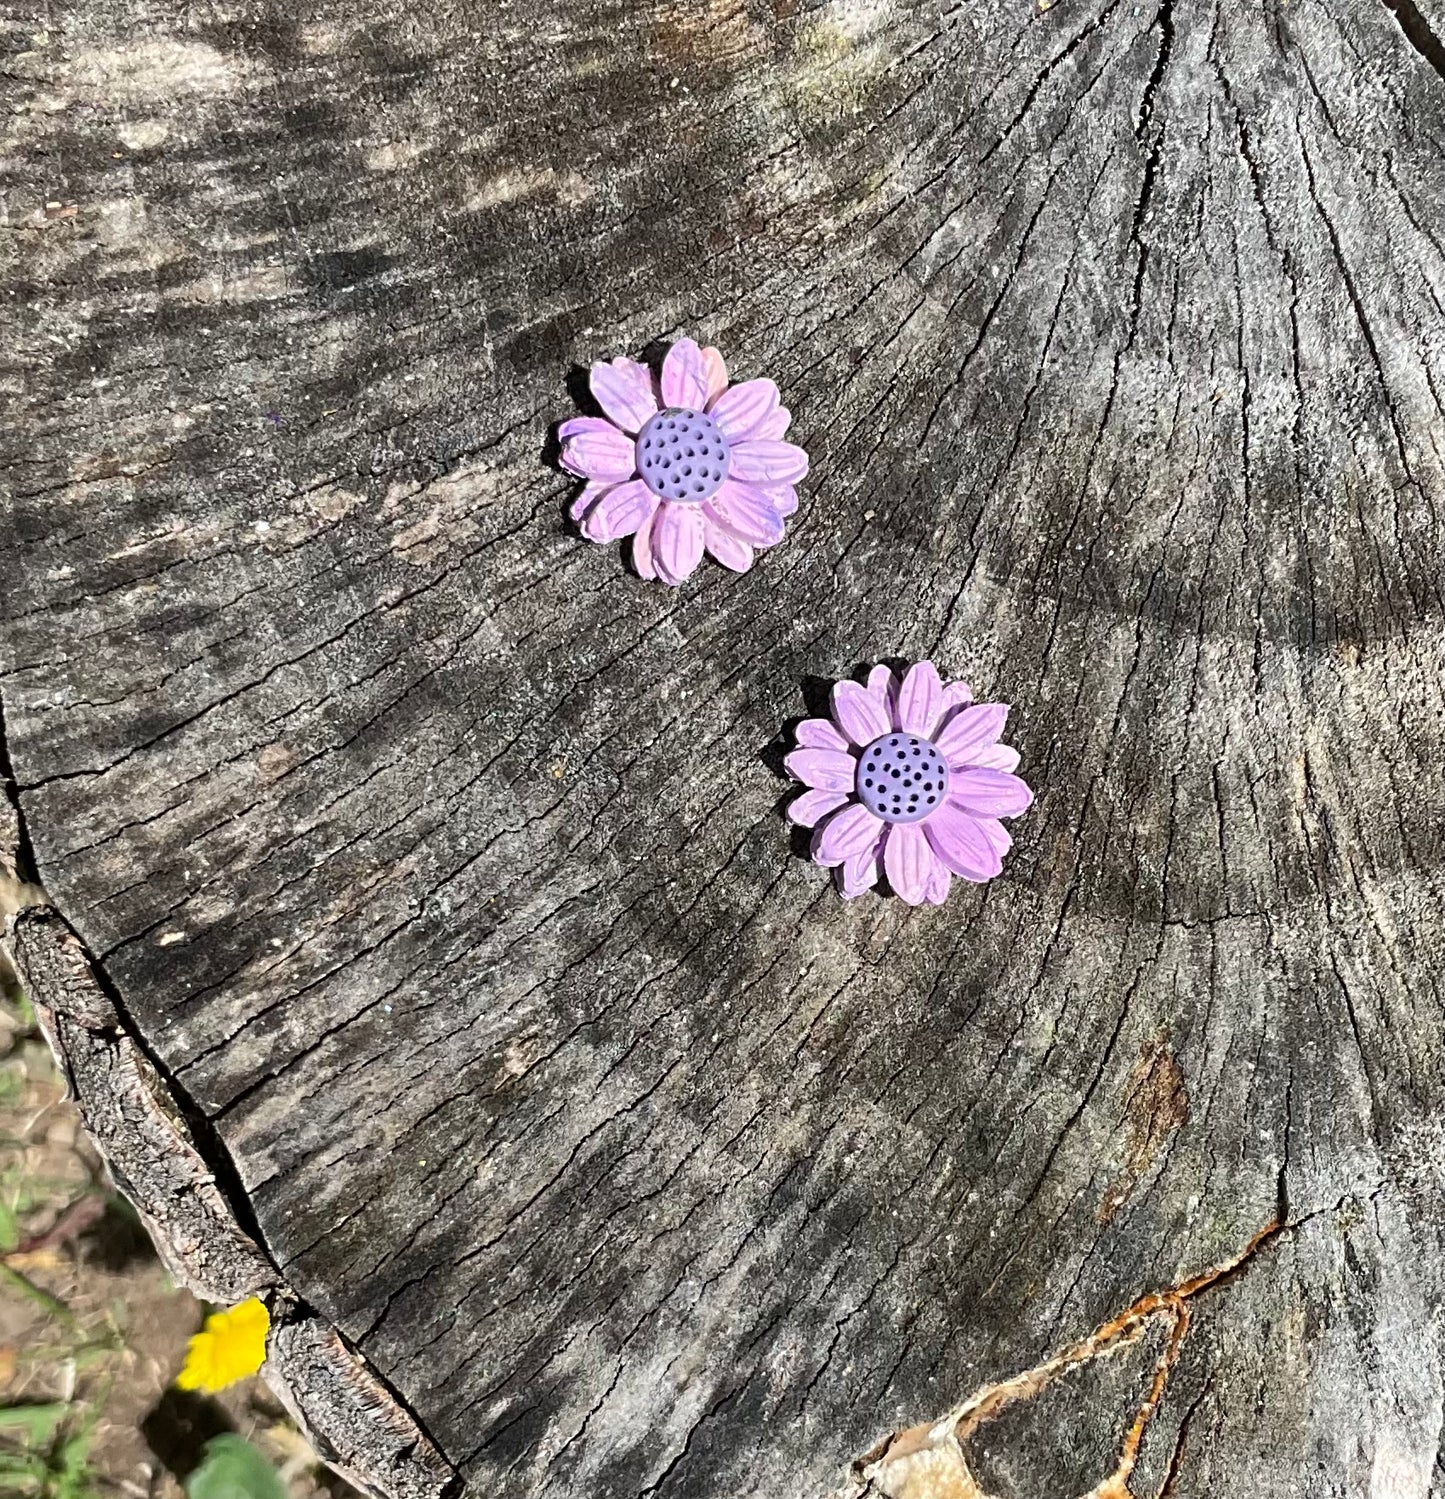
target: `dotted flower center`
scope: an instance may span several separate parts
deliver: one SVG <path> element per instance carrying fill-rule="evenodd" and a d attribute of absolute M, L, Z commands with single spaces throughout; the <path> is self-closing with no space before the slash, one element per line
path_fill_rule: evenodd
<path fill-rule="evenodd" d="M 889 824 L 922 821 L 941 805 L 949 787 L 949 769 L 943 756 L 929 739 L 895 732 L 875 740 L 863 750 L 857 767 L 855 789 L 865 808 Z"/>
<path fill-rule="evenodd" d="M 711 417 L 696 410 L 673 408 L 656 413 L 641 429 L 636 440 L 636 458 L 639 475 L 649 490 L 660 498 L 679 504 L 700 504 L 715 494 L 729 473 L 730 451 L 726 438 Z"/>

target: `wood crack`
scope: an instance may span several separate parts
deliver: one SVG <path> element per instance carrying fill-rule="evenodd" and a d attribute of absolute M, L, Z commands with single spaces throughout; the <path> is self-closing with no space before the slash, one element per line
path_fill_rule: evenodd
<path fill-rule="evenodd" d="M 1413 0 L 1381 0 L 1387 9 L 1391 12 L 1408 42 L 1436 74 L 1445 80 L 1445 45 L 1433 31 Z"/>
<path fill-rule="evenodd" d="M 966 1447 L 978 1430 L 1013 1405 L 1034 1399 L 1062 1376 L 1101 1357 L 1111 1357 L 1138 1343 L 1150 1327 L 1163 1327 L 1164 1340 L 1145 1393 L 1124 1434 L 1115 1468 L 1080 1499 L 1130 1499 L 1129 1483 L 1147 1429 L 1157 1413 L 1191 1325 L 1195 1300 L 1233 1282 L 1269 1245 L 1327 1213 L 1338 1212 L 1354 1194 L 1292 1220 L 1283 1212 L 1251 1237 L 1238 1252 L 1167 1289 L 1144 1294 L 1082 1339 L 1064 1346 L 1031 1368 L 980 1388 L 940 1420 L 891 1435 L 854 1463 L 850 1480 L 837 1499 L 867 1499 L 871 1496 L 911 1499 L 934 1493 L 957 1499 L 990 1499 L 970 1469 Z M 1189 1418 L 1210 1389 L 1191 1403 L 1175 1441 L 1168 1472 L 1174 1475 L 1182 1458 Z M 1160 1499 L 1177 1479 L 1166 1476 Z M 927 1482 L 914 1482 L 915 1473 L 930 1472 Z"/>

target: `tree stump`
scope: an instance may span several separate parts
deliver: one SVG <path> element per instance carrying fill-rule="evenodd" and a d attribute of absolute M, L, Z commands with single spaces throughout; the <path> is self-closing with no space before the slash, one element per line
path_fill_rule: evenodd
<path fill-rule="evenodd" d="M 1440 509 L 1445 492 L 1445 12 L 1436 0 L 1266 0 L 1263 4 L 782 0 L 200 6 L 63 1 L 7 24 L 11 390 L 1 689 L 15 818 L 9 865 L 44 888 L 12 923 L 11 947 L 98 1138 L 182 1277 L 213 1298 L 268 1297 L 272 1375 L 338 1465 L 387 1496 L 834 1496 L 1440 1496 L 1445 1263 L 1441 859 Z M 789 837 L 778 760 L 817 685 L 881 659 L 926 657 L 1015 709 L 1009 735 L 1038 794 L 1001 879 L 920 910 L 874 894 L 845 904 Z M 722 347 L 735 377 L 774 376 L 814 465 L 787 539 L 741 578 L 710 564 L 674 592 L 573 531 L 549 429 L 575 409 L 581 366 L 688 334 Z"/>

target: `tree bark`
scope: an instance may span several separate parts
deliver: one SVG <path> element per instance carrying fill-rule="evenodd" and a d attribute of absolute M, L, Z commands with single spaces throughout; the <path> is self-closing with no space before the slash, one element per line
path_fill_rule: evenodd
<path fill-rule="evenodd" d="M 839 0 L 312 6 L 64 1 L 6 23 L 9 385 L 0 700 L 15 812 L 8 863 L 44 887 L 10 942 L 96 1133 L 183 1275 L 209 1295 L 265 1294 L 276 1317 L 271 1371 L 336 1462 L 391 1496 L 1069 1496 L 1443 1496 L 1445 1012 L 1441 997 L 1441 503 L 1445 493 L 1445 13 L 1434 0 L 1004 4 Z M 874 895 L 846 905 L 789 840 L 777 755 L 817 684 L 890 657 L 925 658 L 1015 708 L 1010 733 L 1038 795 L 1001 879 L 918 911 Z M 689 333 L 724 349 L 735 377 L 774 376 L 814 465 L 787 539 L 741 578 L 710 566 L 674 593 L 573 533 L 547 431 L 574 408 L 580 365 Z"/>

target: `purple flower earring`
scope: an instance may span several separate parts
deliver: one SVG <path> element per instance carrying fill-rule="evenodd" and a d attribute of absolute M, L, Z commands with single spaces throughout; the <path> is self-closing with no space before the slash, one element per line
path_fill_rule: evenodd
<path fill-rule="evenodd" d="M 658 382 L 644 365 L 624 357 L 592 365 L 589 386 L 605 417 L 576 416 L 560 424 L 561 466 L 587 482 L 570 513 L 588 539 L 603 544 L 631 534 L 634 565 L 640 576 L 676 587 L 694 572 L 705 550 L 724 566 L 743 573 L 753 564 L 754 551 L 782 540 L 785 520 L 799 505 L 793 485 L 807 473 L 808 459 L 802 448 L 782 440 L 791 419 L 772 380 L 757 379 L 730 386 L 722 357 L 715 348 L 702 349 L 688 338 L 668 349 Z"/>
<path fill-rule="evenodd" d="M 965 683 L 944 684 L 932 662 L 914 664 L 900 681 L 885 664 L 872 668 L 866 687 L 847 679 L 833 686 L 831 719 L 806 719 L 796 731 L 799 748 L 785 758 L 788 771 L 809 789 L 788 807 L 791 821 L 814 830 L 811 855 L 816 864 L 834 869 L 840 893 L 849 900 L 875 884 L 883 872 L 892 888 L 907 904 L 943 904 L 954 876 L 981 883 L 999 874 L 1012 840 L 999 818 L 1019 815 L 1031 805 L 1032 791 L 1016 773 L 1018 752 L 998 742 L 1009 709 L 1003 704 L 974 705 Z"/>

